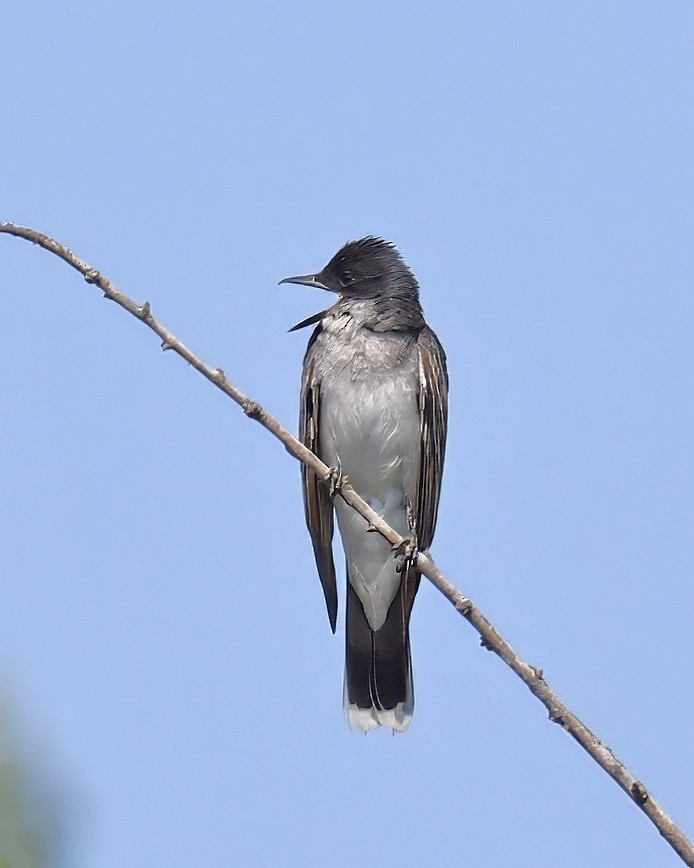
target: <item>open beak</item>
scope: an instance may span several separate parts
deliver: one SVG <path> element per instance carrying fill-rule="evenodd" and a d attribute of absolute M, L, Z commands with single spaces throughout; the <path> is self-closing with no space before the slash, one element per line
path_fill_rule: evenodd
<path fill-rule="evenodd" d="M 309 286 L 327 290 L 329 291 L 329 287 L 322 283 L 314 273 L 309 275 L 303 275 L 288 277 L 280 281 L 278 285 L 285 284 L 296 284 Z"/>

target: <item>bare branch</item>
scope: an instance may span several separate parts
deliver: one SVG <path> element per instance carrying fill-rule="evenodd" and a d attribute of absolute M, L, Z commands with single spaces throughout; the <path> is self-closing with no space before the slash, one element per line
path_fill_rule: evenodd
<path fill-rule="evenodd" d="M 545 681 L 541 670 L 524 661 L 477 607 L 454 586 L 428 555 L 419 552 L 417 565 L 420 570 L 478 632 L 482 646 L 496 653 L 522 680 L 547 709 L 550 721 L 558 724 L 578 742 L 584 749 L 629 796 L 646 815 L 687 866 L 694 868 L 694 846 L 647 789 L 631 772 L 559 698 Z M 173 350 L 240 406 L 247 415 L 258 422 L 280 440 L 291 455 L 313 468 L 328 483 L 331 469 L 298 440 L 259 404 L 251 399 L 230 382 L 222 369 L 210 366 L 194 353 L 152 315 L 149 301 L 139 305 L 123 293 L 103 275 L 53 238 L 34 230 L 7 222 L 0 222 L 0 232 L 13 235 L 37 244 L 62 259 L 82 274 L 87 283 L 96 285 L 107 298 L 114 301 L 146 325 L 160 337 L 162 350 Z M 395 547 L 405 542 L 347 483 L 338 489 L 339 495 L 368 521 L 370 525 Z"/>

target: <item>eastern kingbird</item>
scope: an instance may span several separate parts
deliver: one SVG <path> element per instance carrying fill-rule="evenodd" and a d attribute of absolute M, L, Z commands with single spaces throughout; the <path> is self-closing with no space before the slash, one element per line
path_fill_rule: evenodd
<path fill-rule="evenodd" d="M 393 243 L 370 236 L 346 244 L 319 273 L 286 278 L 280 282 L 314 286 L 338 294 L 333 306 L 306 319 L 290 331 L 318 323 L 309 342 L 303 365 L 300 414 L 300 437 L 334 471 L 337 481 L 343 474 L 365 501 L 410 543 L 408 555 L 397 560 L 388 541 L 369 528 L 367 521 L 340 498 L 334 498 L 312 469 L 302 464 L 305 513 L 333 632 L 336 626 L 338 600 L 332 549 L 334 508 L 346 556 L 347 592 L 344 703 L 349 726 L 365 732 L 382 725 L 401 733 L 411 722 L 414 702 L 408 623 L 421 576 L 413 565 L 412 550 L 427 550 L 433 541 L 440 493 L 447 428 L 448 379 L 444 352 L 434 332 L 426 325 L 418 297 L 418 282 Z"/>

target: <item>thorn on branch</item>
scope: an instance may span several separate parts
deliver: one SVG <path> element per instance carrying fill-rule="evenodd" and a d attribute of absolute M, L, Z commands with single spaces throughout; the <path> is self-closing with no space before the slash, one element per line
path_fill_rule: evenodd
<path fill-rule="evenodd" d="M 648 793 L 644 787 L 637 780 L 632 786 L 630 790 L 632 796 L 637 803 L 643 805 L 647 801 L 649 797 Z"/>
<path fill-rule="evenodd" d="M 543 680 L 544 682 L 544 670 L 540 668 L 532 666 L 530 667 L 533 672 L 534 676 L 539 680 Z"/>
<path fill-rule="evenodd" d="M 489 642 L 483 637 L 481 637 L 480 640 L 480 646 L 485 649 L 490 651 L 494 650 Z"/>
<path fill-rule="evenodd" d="M 173 349 L 173 345 L 169 343 L 166 341 L 162 341 L 161 343 L 161 347 L 162 351 L 165 351 Z"/>
<path fill-rule="evenodd" d="M 242 408 L 245 414 L 251 418 L 257 419 L 261 415 L 262 409 L 261 405 L 259 403 L 249 399 L 245 399 L 242 405 Z"/>

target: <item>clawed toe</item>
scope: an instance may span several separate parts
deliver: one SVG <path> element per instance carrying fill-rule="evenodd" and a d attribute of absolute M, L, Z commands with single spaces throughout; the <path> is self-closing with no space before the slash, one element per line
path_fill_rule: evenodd
<path fill-rule="evenodd" d="M 400 544 L 391 546 L 391 550 L 394 552 L 396 560 L 396 572 L 401 573 L 405 571 L 416 562 L 418 555 L 418 550 L 416 542 L 413 538 L 406 538 Z"/>
<path fill-rule="evenodd" d="M 341 489 L 348 481 L 348 476 L 342 473 L 341 465 L 339 464 L 335 467 L 331 467 L 329 471 L 323 479 L 329 484 L 329 490 L 331 498 L 334 498 Z"/>

